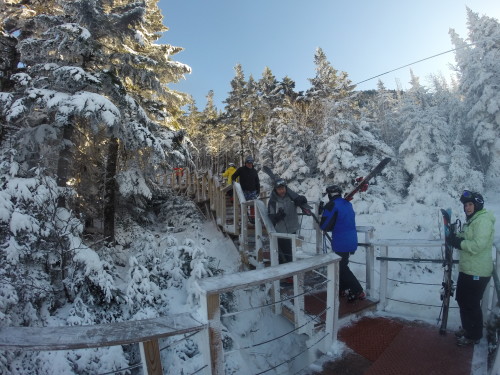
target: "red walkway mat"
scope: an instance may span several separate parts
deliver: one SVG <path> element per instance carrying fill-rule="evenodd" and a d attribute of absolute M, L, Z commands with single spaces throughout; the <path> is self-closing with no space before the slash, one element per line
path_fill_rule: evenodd
<path fill-rule="evenodd" d="M 374 363 L 380 356 L 392 342 L 404 326 L 396 321 L 383 318 L 367 318 L 365 317 L 354 323 L 353 325 L 342 328 L 339 332 L 338 339 L 344 343 L 356 352 Z"/>
<path fill-rule="evenodd" d="M 453 334 L 449 334 L 444 336 L 439 334 L 437 327 L 419 326 L 404 326 L 391 343 L 364 375 L 441 375 L 445 374 L 462 375 L 470 375 L 473 347 L 458 347 L 455 342 L 455 338 Z"/>
<path fill-rule="evenodd" d="M 344 342 L 352 351 L 346 351 L 342 357 L 332 362 L 324 363 L 322 371 L 312 373 L 320 375 L 470 375 L 473 351 L 472 347 L 461 348 L 456 346 L 454 334 L 450 333 L 444 336 L 439 334 L 438 326 L 432 326 L 424 323 L 379 317 L 365 317 L 346 327 L 342 328 L 338 335 L 338 339 Z"/>

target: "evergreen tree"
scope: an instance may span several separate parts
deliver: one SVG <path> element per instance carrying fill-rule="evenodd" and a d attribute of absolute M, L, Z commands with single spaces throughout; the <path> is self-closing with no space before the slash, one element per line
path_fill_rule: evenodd
<path fill-rule="evenodd" d="M 404 94 L 399 113 L 399 121 L 405 139 L 399 148 L 399 153 L 403 160 L 405 168 L 410 175 L 411 179 L 408 190 L 410 195 L 418 202 L 437 206 L 440 202 L 428 201 L 430 196 L 426 193 L 432 185 L 436 191 L 447 191 L 449 182 L 448 168 L 450 161 L 451 145 L 453 141 L 451 129 L 446 112 L 436 102 L 436 96 L 428 92 L 419 82 L 418 78 L 411 71 L 412 85 L 410 90 Z"/>
<path fill-rule="evenodd" d="M 277 140 L 275 153 L 277 157 L 275 161 L 275 169 L 277 173 L 287 181 L 293 187 L 297 188 L 310 174 L 310 169 L 306 162 L 310 145 L 307 141 L 311 139 L 311 131 L 305 127 L 301 127 L 297 122 L 292 119 L 286 122 L 282 120 L 277 129 L 277 133 L 280 135 Z"/>
<path fill-rule="evenodd" d="M 368 172 L 382 157 L 392 153 L 389 147 L 379 140 L 369 131 L 367 121 L 360 121 L 360 113 L 357 103 L 357 95 L 350 81 L 345 73 L 337 74 L 336 70 L 324 61 L 324 54 L 319 53 L 317 57 L 318 64 L 316 80 L 312 81 L 316 90 L 310 89 L 308 93 L 317 92 L 322 108 L 322 114 L 317 118 L 321 120 L 321 133 L 317 140 L 315 151 L 318 169 L 322 174 L 327 183 L 334 183 L 346 186 L 350 184 L 353 178 L 364 172 Z"/>
<path fill-rule="evenodd" d="M 275 116 L 275 112 L 279 111 L 282 105 L 284 98 L 284 94 L 285 88 L 283 86 L 276 78 L 273 74 L 270 68 L 266 67 L 263 72 L 261 78 L 258 82 L 258 86 L 260 94 L 259 108 L 260 116 L 263 124 L 267 124 L 271 118 Z M 288 81 L 288 85 L 294 85 L 294 83 Z M 290 90 L 287 87 L 286 90 Z"/>
<path fill-rule="evenodd" d="M 305 124 L 319 131 L 327 119 L 330 109 L 330 102 L 344 99 L 352 93 L 354 87 L 345 72 L 340 72 L 334 68 L 328 60 L 325 53 L 321 48 L 317 48 L 314 57 L 314 61 L 316 74 L 314 78 L 309 79 L 312 87 L 306 91 L 305 100 L 301 100 L 303 110 L 307 113 L 305 119 Z"/>
<path fill-rule="evenodd" d="M 366 105 L 362 108 L 363 116 L 372 124 L 374 128 L 379 130 L 379 134 L 382 140 L 388 145 L 393 148 L 398 147 L 402 141 L 401 136 L 396 119 L 396 111 L 398 103 L 398 97 L 395 91 L 386 89 L 382 81 L 379 80 L 377 84 L 377 90 L 374 98 Z"/>
<path fill-rule="evenodd" d="M 171 60 L 178 48 L 153 44 L 164 27 L 155 1 L 133 2 L 89 0 L 55 1 L 14 1 L 3 4 L 5 11 L 1 16 L 2 36 L 14 39 L 20 65 L 10 74 L 11 63 L 1 72 L 10 84 L 2 84 L 2 88 L 10 90 L 0 93 L 0 111 L 4 128 L 0 168 L 2 213 L 0 228 L 2 275 L 6 290 L 15 291 L 16 305 L 8 304 L 1 307 L 2 322 L 15 325 L 32 325 L 44 319 L 42 306 L 49 306 L 53 309 L 79 298 L 89 305 L 114 304 L 117 300 L 114 269 L 104 261 L 106 248 L 90 249 L 83 241 L 84 222 L 104 217 L 107 222 L 104 233 L 111 241 L 115 235 L 114 210 L 139 197 L 150 198 L 153 173 L 148 166 L 174 159 L 184 151 L 180 141 L 183 134 L 165 126 L 174 124 L 171 119 L 178 113 L 184 97 L 171 91 L 164 84 L 181 78 L 190 68 Z M 102 320 L 111 319 L 104 314 Z"/>
<path fill-rule="evenodd" d="M 260 115 L 261 101 L 259 95 L 257 83 L 251 74 L 245 86 L 245 92 L 244 111 L 247 125 L 245 130 L 249 152 L 250 155 L 256 155 L 256 149 L 258 141 L 261 137 L 263 132 L 261 129 L 262 119 Z"/>
<path fill-rule="evenodd" d="M 469 45 L 451 29 L 450 34 L 457 50 L 456 59 L 459 76 L 459 89 L 464 98 L 463 103 L 466 115 L 466 133 L 472 141 L 473 156 L 488 180 L 490 186 L 497 186 L 500 181 L 500 113 L 500 94 L 498 88 L 500 84 L 500 24 L 498 20 L 485 16 L 480 16 L 467 7 L 467 14 L 469 34 L 468 39 Z"/>
<path fill-rule="evenodd" d="M 226 103 L 224 121 L 227 125 L 229 129 L 228 140 L 227 146 L 239 151 L 240 160 L 244 160 L 246 154 L 250 153 L 250 146 L 248 141 L 247 120 L 245 111 L 246 95 L 246 82 L 241 64 L 237 64 L 235 67 L 235 76 L 230 82 L 232 90 L 229 93 L 229 97 L 223 102 Z"/>

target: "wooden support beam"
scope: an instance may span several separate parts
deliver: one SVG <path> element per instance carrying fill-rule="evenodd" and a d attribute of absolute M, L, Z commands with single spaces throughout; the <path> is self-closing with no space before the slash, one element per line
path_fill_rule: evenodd
<path fill-rule="evenodd" d="M 163 375 L 163 372 L 161 362 L 159 346 L 158 340 L 149 340 L 151 341 L 140 342 L 140 350 L 143 367 L 144 374 L 151 375 Z"/>

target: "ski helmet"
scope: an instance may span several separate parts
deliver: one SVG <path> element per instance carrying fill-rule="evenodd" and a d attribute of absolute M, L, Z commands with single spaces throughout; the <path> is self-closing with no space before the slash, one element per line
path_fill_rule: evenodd
<path fill-rule="evenodd" d="M 245 160 L 245 163 L 252 163 L 253 165 L 254 161 L 254 158 L 251 156 L 247 156 Z"/>
<path fill-rule="evenodd" d="M 274 188 L 282 187 L 282 186 L 286 187 L 287 185 L 285 180 L 281 178 L 278 178 L 274 183 Z"/>
<path fill-rule="evenodd" d="M 340 196 L 342 193 L 342 189 L 337 185 L 331 185 L 326 188 L 326 192 L 328 195 L 329 199 L 333 198 L 331 197 Z"/>
<path fill-rule="evenodd" d="M 484 201 L 483 197 L 480 193 L 468 191 L 469 190 L 464 190 L 460 198 L 460 201 L 464 204 L 468 202 L 470 202 L 474 204 L 474 212 L 476 212 L 484 208 Z"/>
<path fill-rule="evenodd" d="M 235 164 L 231 162 L 227 164 L 230 166 L 235 167 Z"/>

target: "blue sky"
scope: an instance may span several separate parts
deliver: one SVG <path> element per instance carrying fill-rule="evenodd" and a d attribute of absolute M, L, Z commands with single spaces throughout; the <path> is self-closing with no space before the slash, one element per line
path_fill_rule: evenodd
<path fill-rule="evenodd" d="M 466 5 L 477 13 L 500 19 L 500 0 L 422 0 L 418 1 L 380 0 L 342 1 L 322 0 L 159 0 L 164 18 L 164 23 L 169 29 L 159 41 L 185 48 L 173 58 L 192 67 L 193 72 L 178 84 L 170 87 L 191 94 L 195 99 L 199 110 L 205 108 L 207 91 L 214 90 L 215 104 L 220 109 L 224 109 L 223 101 L 230 90 L 230 82 L 235 73 L 234 66 L 240 62 L 247 79 L 251 75 L 258 81 L 267 65 L 279 81 L 287 75 L 296 82 L 296 90 L 305 90 L 310 87 L 308 79 L 315 76 L 313 59 L 316 48 L 320 46 L 335 69 L 347 72 L 354 84 L 404 65 L 453 49 L 448 32 L 451 27 L 463 38 L 467 38 Z M 380 77 L 387 88 L 395 88 L 398 83 L 404 90 L 409 87 L 410 67 L 425 86 L 428 74 L 439 73 L 449 76 L 448 64 L 454 62 L 454 53 L 449 53 Z M 358 85 L 358 89 L 376 89 L 377 78 Z"/>

